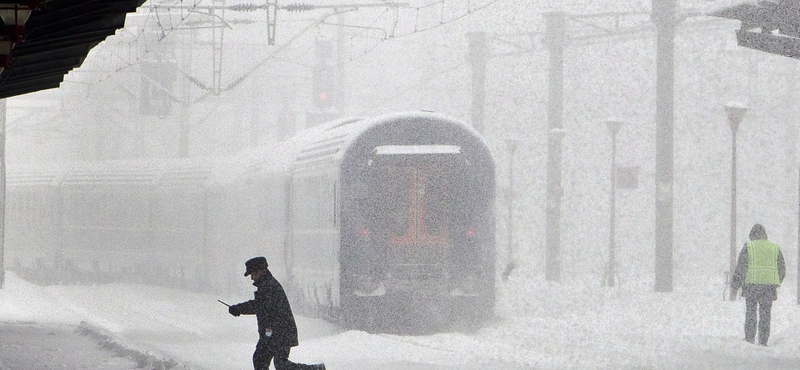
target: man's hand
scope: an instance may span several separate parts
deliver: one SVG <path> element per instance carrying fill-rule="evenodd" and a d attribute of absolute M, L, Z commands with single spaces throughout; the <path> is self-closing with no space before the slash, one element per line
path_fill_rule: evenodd
<path fill-rule="evenodd" d="M 238 305 L 233 305 L 229 307 L 229 313 L 234 316 L 237 317 L 241 315 L 240 309 L 239 309 Z"/>

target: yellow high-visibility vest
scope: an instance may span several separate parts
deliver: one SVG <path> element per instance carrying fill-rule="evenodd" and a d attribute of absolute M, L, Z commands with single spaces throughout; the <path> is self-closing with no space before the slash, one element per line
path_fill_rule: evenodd
<path fill-rule="evenodd" d="M 747 242 L 748 262 L 748 268 L 745 283 L 750 284 L 780 285 L 780 279 L 778 269 L 778 259 L 779 249 L 778 245 L 765 240 L 755 240 Z"/>

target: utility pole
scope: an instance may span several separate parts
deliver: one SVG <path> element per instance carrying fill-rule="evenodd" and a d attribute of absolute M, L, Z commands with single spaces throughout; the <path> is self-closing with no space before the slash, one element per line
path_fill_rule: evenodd
<path fill-rule="evenodd" d="M 564 51 L 566 35 L 566 14 L 562 12 L 546 13 L 546 35 L 545 42 L 549 51 L 549 76 L 548 121 L 549 125 L 547 181 L 546 238 L 546 281 L 561 282 L 560 238 L 561 226 L 561 205 L 563 193 L 561 182 L 563 124 L 563 90 L 564 68 Z"/>
<path fill-rule="evenodd" d="M 514 158 L 519 139 L 511 137 L 506 139 L 508 150 L 509 161 L 508 164 L 508 176 L 509 180 L 508 191 L 506 194 L 507 212 L 508 256 L 508 261 L 504 270 L 501 276 L 502 280 L 506 282 L 510 275 L 517 266 L 517 263 L 514 254 L 514 239 L 513 235 L 514 230 L 513 215 L 514 204 L 516 199 L 514 188 Z"/>
<path fill-rule="evenodd" d="M 652 0 L 652 13 L 651 18 L 657 29 L 656 44 L 657 52 L 656 75 L 656 171 L 655 208 L 656 212 L 655 281 L 654 288 L 656 292 L 672 292 L 673 288 L 673 181 L 674 87 L 674 41 L 676 22 L 676 0 Z"/>
<path fill-rule="evenodd" d="M 275 37 L 277 22 L 277 12 L 278 8 L 277 4 L 277 0 L 266 0 L 266 12 L 268 28 L 268 45 L 275 45 Z"/>
<path fill-rule="evenodd" d="M 312 72 L 312 98 L 313 110 L 307 112 L 306 127 L 314 126 L 339 116 L 335 108 L 339 97 L 336 96 L 337 88 L 337 80 L 338 58 L 334 49 L 334 44 L 331 40 L 323 39 L 318 39 L 316 42 L 315 55 L 316 59 L 314 68 Z"/>
<path fill-rule="evenodd" d="M 221 87 L 222 63 L 223 59 L 222 54 L 224 44 L 224 21 L 221 21 L 223 24 L 217 25 L 218 20 L 215 16 L 215 8 L 210 9 L 211 18 L 213 23 L 212 30 L 212 51 L 213 73 L 212 80 L 213 92 L 215 95 L 219 95 Z M 219 20 L 224 20 L 226 0 L 214 0 L 213 3 L 219 9 Z"/>
<path fill-rule="evenodd" d="M 731 211 L 729 269 L 729 276 L 732 278 L 736 265 L 737 247 L 736 249 L 737 205 L 737 133 L 743 119 L 748 109 L 740 103 L 734 102 L 729 102 L 725 107 L 732 135 L 731 158 Z M 731 290 L 730 298 L 731 302 L 736 300 L 735 290 Z"/>
<path fill-rule="evenodd" d="M 623 34 L 630 34 L 631 30 L 620 26 L 620 20 L 624 17 L 636 17 L 642 15 L 638 12 L 628 13 L 610 13 L 576 16 L 569 16 L 564 12 L 545 13 L 546 25 L 544 44 L 549 54 L 548 93 L 548 149 L 545 254 L 546 266 L 546 280 L 560 282 L 562 273 L 560 239 L 563 189 L 562 184 L 562 141 L 565 134 L 563 123 L 564 69 L 568 19 L 577 19 L 583 26 L 590 25 L 589 29 L 603 29 L 602 34 L 592 33 L 570 38 L 572 44 L 589 41 L 599 38 Z M 604 19 L 603 23 L 596 26 L 592 25 L 598 19 Z M 471 36 L 470 45 L 472 51 L 474 42 Z M 608 25 L 613 25 L 609 30 Z M 477 105 L 473 102 L 473 108 Z"/>
<path fill-rule="evenodd" d="M 334 102 L 336 111 L 338 112 L 339 116 L 343 115 L 345 108 L 345 103 L 346 99 L 345 92 L 345 67 L 346 63 L 344 50 L 347 39 L 347 35 L 344 31 L 346 23 L 346 18 L 345 13 L 339 13 L 337 16 L 337 21 L 338 27 L 337 31 L 336 62 L 336 71 L 334 91 L 337 98 Z"/>
<path fill-rule="evenodd" d="M 190 98 L 191 100 L 190 87 L 190 83 L 186 78 L 182 78 L 180 85 L 181 92 L 180 95 L 180 109 L 181 113 L 179 119 L 179 130 L 178 157 L 183 158 L 188 157 L 190 152 L 189 147 L 189 136 L 191 133 L 190 121 L 189 116 L 191 113 Z M 185 71 L 191 71 L 192 59 L 192 48 L 195 43 L 196 32 L 191 28 L 188 32 L 188 42 L 182 43 L 181 54 L 181 68 Z"/>
<path fill-rule="evenodd" d="M 616 226 L 616 202 L 617 174 L 616 154 L 617 140 L 617 136 L 623 123 L 622 121 L 612 119 L 606 121 L 611 137 L 611 172 L 610 181 L 611 185 L 610 198 L 609 245 L 608 266 L 606 276 L 606 286 L 611 287 L 615 287 L 616 271 L 616 238 L 615 234 Z"/>
<path fill-rule="evenodd" d="M 249 129 L 248 127 L 249 135 L 248 145 L 252 147 L 257 146 L 261 136 L 262 116 L 261 111 L 263 102 L 265 101 L 263 89 L 259 88 L 255 88 L 249 95 L 250 105 Z M 260 75 L 256 75 L 251 78 L 256 81 L 255 85 L 259 87 L 264 85 L 262 84 Z"/>
<path fill-rule="evenodd" d="M 485 123 L 485 80 L 487 60 L 487 47 L 486 32 L 473 32 L 468 34 L 469 42 L 469 57 L 471 62 L 473 75 L 472 82 L 472 125 L 479 133 L 483 134 L 485 129 L 484 127 Z"/>
<path fill-rule="evenodd" d="M 674 93 L 674 44 L 675 30 L 678 23 L 676 0 L 652 0 L 652 10 L 650 18 L 657 28 L 656 46 L 657 50 L 656 117 L 657 142 L 656 147 L 656 207 L 655 288 L 656 292 L 671 292 L 673 288 L 673 149 Z M 543 42 L 549 51 L 548 144 L 546 230 L 546 280 L 557 282 L 561 280 L 561 252 L 560 247 L 562 202 L 563 190 L 561 181 L 563 127 L 564 53 L 567 34 L 567 19 L 579 19 L 585 26 L 594 18 L 613 18 L 596 28 L 606 30 L 608 24 L 614 25 L 610 32 L 573 37 L 572 41 L 590 40 L 620 34 L 630 34 L 631 30 L 619 26 L 619 21 L 622 17 L 639 16 L 641 13 L 612 13 L 569 17 L 563 12 L 545 13 L 547 31 Z"/>
<path fill-rule="evenodd" d="M 6 190 L 6 152 L 5 148 L 6 140 L 6 109 L 7 99 L 0 99 L 0 289 L 2 289 L 4 285 L 4 250 L 5 220 Z"/>

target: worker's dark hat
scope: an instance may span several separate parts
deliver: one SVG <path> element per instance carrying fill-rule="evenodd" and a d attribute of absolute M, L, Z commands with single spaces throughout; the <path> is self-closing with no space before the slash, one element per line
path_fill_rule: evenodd
<path fill-rule="evenodd" d="M 252 273 L 261 270 L 265 270 L 269 267 L 267 261 L 265 257 L 255 257 L 245 262 L 246 268 L 246 272 L 245 270 L 244 276 L 248 276 Z"/>

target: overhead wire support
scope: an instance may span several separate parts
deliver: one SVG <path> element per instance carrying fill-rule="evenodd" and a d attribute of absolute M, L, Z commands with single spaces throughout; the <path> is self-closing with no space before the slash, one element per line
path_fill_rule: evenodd
<path fill-rule="evenodd" d="M 360 3 L 346 4 L 324 5 L 318 5 L 303 3 L 295 3 L 282 6 L 276 7 L 286 11 L 299 12 L 326 9 L 332 9 L 336 12 L 338 12 L 342 9 L 346 9 L 349 11 L 356 10 L 360 8 L 391 8 L 410 7 L 409 3 L 387 2 L 382 3 Z M 268 45 L 274 45 L 275 29 L 275 25 L 270 23 L 268 39 Z"/>
<path fill-rule="evenodd" d="M 275 45 L 275 39 L 277 23 L 277 8 L 278 10 L 277 0 L 266 0 L 266 9 L 267 23 L 268 25 L 267 29 L 268 33 L 268 45 Z"/>
<path fill-rule="evenodd" d="M 363 3 L 341 4 L 318 5 L 299 3 L 291 4 L 279 7 L 280 9 L 290 11 L 306 11 L 324 9 L 335 9 L 346 8 L 350 9 L 367 8 L 389 8 L 410 7 L 409 3 L 389 2 L 384 2 L 382 3 Z"/>
<path fill-rule="evenodd" d="M 293 12 L 298 12 L 314 10 L 315 9 L 313 5 L 307 4 L 297 3 L 299 4 L 290 4 L 283 7 L 285 10 Z"/>
<path fill-rule="evenodd" d="M 278 9 L 290 11 L 306 11 L 324 9 L 349 8 L 366 8 L 375 7 L 380 8 L 387 7 L 391 8 L 398 7 L 410 7 L 409 3 L 391 2 L 384 2 L 380 3 L 362 3 L 317 5 L 313 4 L 299 3 L 277 6 Z M 226 10 L 242 12 L 251 12 L 271 8 L 275 1 L 269 0 L 269 4 L 261 4 L 247 3 L 231 5 L 197 5 L 192 7 L 192 9 L 207 10 Z M 185 6 L 175 5 L 168 5 L 154 4 L 149 7 L 153 9 L 176 10 L 185 8 Z"/>
<path fill-rule="evenodd" d="M 392 2 L 376 3 L 330 4 L 332 5 L 319 5 L 304 3 L 294 3 L 278 7 L 277 0 L 267 0 L 265 4 L 243 3 L 232 5 L 193 6 L 193 10 L 208 10 L 213 14 L 213 10 L 227 10 L 239 12 L 252 12 L 261 10 L 265 10 L 267 19 L 268 45 L 275 45 L 277 10 L 283 10 L 294 12 L 300 12 L 324 9 L 348 9 L 353 10 L 361 8 L 372 8 L 376 7 L 385 8 L 391 8 L 410 7 L 409 3 Z M 156 11 L 159 9 L 169 10 L 178 9 L 184 9 L 179 5 L 165 5 L 155 4 L 150 7 Z"/>

